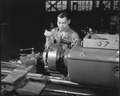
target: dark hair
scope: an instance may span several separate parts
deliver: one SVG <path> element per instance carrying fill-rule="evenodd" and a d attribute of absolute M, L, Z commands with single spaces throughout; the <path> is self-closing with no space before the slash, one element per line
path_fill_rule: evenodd
<path fill-rule="evenodd" d="M 69 21 L 70 17 L 70 16 L 68 12 L 66 11 L 62 11 L 58 16 L 58 17 L 62 18 L 66 17 Z"/>

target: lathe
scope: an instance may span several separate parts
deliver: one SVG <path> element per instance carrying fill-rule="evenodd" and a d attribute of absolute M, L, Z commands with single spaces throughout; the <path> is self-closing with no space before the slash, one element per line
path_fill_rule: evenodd
<path fill-rule="evenodd" d="M 62 50 L 60 45 L 53 45 L 49 51 L 44 51 L 43 55 L 44 65 L 45 63 L 45 68 L 47 68 L 49 72 L 58 71 L 63 72 L 67 72 L 67 76 L 70 81 L 77 82 L 77 83 L 90 85 L 104 87 L 111 87 L 118 88 L 119 86 L 119 65 L 118 61 L 116 61 L 117 56 L 119 55 L 117 52 L 117 50 L 111 50 L 91 48 L 85 48 L 78 46 L 74 46 L 72 49 L 68 50 L 64 53 L 63 54 L 61 50 Z"/>
<path fill-rule="evenodd" d="M 120 88 L 119 83 L 119 46 L 119 38 L 115 38 L 119 36 L 118 35 L 114 36 L 111 41 L 108 35 L 105 35 L 104 38 L 100 37 L 100 34 L 88 34 L 84 39 L 82 43 L 82 45 L 76 45 L 70 49 L 64 51 L 61 44 L 57 45 L 56 44 L 51 46 L 49 49 L 47 49 L 40 53 L 35 54 L 33 49 L 32 47 L 32 51 L 31 55 L 27 55 L 26 57 L 22 55 L 20 59 L 25 65 L 25 69 L 23 73 L 23 74 L 27 79 L 30 78 L 36 80 L 36 81 L 40 81 L 44 82 L 42 84 L 39 82 L 40 84 L 40 86 L 37 86 L 39 89 L 42 85 L 42 88 L 44 88 L 44 84 L 51 82 L 54 84 L 69 86 L 69 85 L 73 87 L 76 86 L 80 89 L 80 86 L 86 86 L 87 90 L 90 86 L 90 88 L 102 88 L 113 89 L 117 90 Z M 50 73 L 60 75 L 58 74 L 63 74 L 67 79 L 60 78 L 57 76 L 52 76 L 54 75 L 48 76 L 46 76 L 35 73 L 32 70 L 32 74 L 30 71 L 28 72 L 29 69 L 26 69 L 28 67 L 31 65 L 32 65 L 33 61 L 34 61 L 39 58 L 44 64 L 44 69 L 48 72 Z M 82 95 L 86 95 L 84 94 L 91 95 L 96 95 L 96 93 L 87 92 L 83 94 L 82 94 L 79 92 L 73 91 L 55 90 L 48 88 L 49 91 L 64 93 L 67 92 L 67 94 Z M 23 86 L 21 90 L 21 88 L 17 87 L 17 92 L 23 92 Z M 113 42 L 117 43 L 115 44 L 117 45 L 111 48 L 108 46 L 111 46 L 112 42 Z M 93 42 L 91 41 L 91 46 L 90 44 L 86 45 L 86 42 L 89 42 L 89 40 L 93 40 L 91 39 L 94 39 Z M 8 78 L 4 78 L 3 80 L 2 78 L 2 82 L 6 83 Z M 11 71 L 7 72 L 5 72 L 3 69 L 2 71 L 3 73 L 11 73 L 12 75 Z M 30 83 L 32 82 L 26 84 L 33 85 L 37 83 Z M 21 71 L 21 68 L 19 68 L 17 70 Z M 38 91 L 42 91 L 40 90 L 39 90 L 35 92 L 37 93 Z M 34 66 L 35 65 L 37 64 L 34 62 Z M 107 43 L 105 42 L 109 42 L 109 44 Z M 31 61 L 32 63 L 28 62 Z M 87 36 L 90 35 L 92 36 Z M 86 87 L 81 87 L 84 88 Z M 100 45 L 101 43 L 101 47 Z"/>

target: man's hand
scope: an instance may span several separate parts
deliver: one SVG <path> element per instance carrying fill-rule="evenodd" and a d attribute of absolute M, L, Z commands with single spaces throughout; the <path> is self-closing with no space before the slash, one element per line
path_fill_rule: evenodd
<path fill-rule="evenodd" d="M 47 30 L 45 30 L 44 35 L 47 36 L 51 36 L 51 32 Z"/>
<path fill-rule="evenodd" d="M 63 37 L 62 38 L 66 36 L 67 34 L 65 32 L 61 32 L 61 34 L 59 34 Z"/>

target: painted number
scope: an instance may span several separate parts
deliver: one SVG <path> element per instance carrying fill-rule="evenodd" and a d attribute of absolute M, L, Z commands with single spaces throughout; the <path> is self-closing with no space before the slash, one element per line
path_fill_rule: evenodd
<path fill-rule="evenodd" d="M 96 44 L 100 47 L 103 46 L 101 47 L 105 47 L 111 42 L 107 41 L 100 41 Z"/>

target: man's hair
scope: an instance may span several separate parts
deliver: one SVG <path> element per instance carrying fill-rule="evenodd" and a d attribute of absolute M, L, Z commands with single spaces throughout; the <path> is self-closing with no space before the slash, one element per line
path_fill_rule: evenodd
<path fill-rule="evenodd" d="M 58 17 L 62 18 L 66 17 L 69 21 L 70 17 L 69 14 L 67 13 L 69 12 L 64 11 L 62 12 L 58 15 Z"/>

